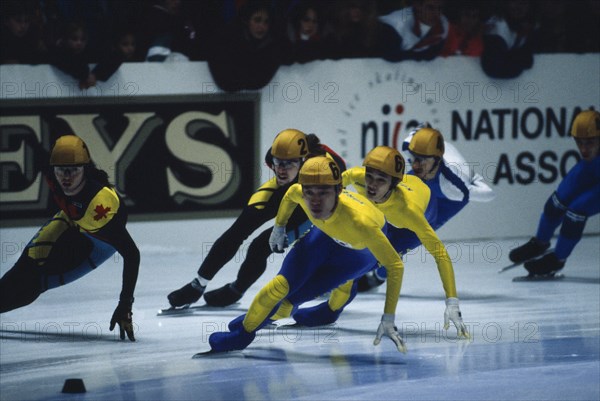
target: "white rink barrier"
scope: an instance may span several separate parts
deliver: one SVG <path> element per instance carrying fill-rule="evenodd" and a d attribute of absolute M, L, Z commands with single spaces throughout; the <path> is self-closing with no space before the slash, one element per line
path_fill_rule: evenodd
<path fill-rule="evenodd" d="M 360 164 L 365 153 L 375 145 L 399 146 L 408 129 L 418 121 L 428 121 L 442 132 L 446 140 L 454 144 L 468 162 L 463 167 L 481 174 L 496 193 L 496 199 L 489 203 L 472 203 L 440 230 L 441 237 L 455 239 L 504 237 L 533 235 L 544 204 L 563 176 L 577 161 L 578 153 L 574 142 L 568 135 L 572 118 L 582 109 L 600 109 L 600 57 L 596 54 L 535 55 L 534 67 L 515 79 L 497 80 L 487 77 L 482 71 L 478 59 L 458 57 L 422 62 L 391 63 L 375 59 L 324 61 L 281 67 L 271 82 L 260 91 L 258 159 L 262 158 L 276 133 L 285 128 L 292 127 L 317 134 L 321 140 L 342 155 L 350 166 Z M 72 98 L 84 103 L 86 99 L 113 98 L 135 103 L 137 98 L 182 95 L 210 95 L 235 99 L 238 93 L 225 94 L 217 88 L 204 62 L 124 64 L 110 80 L 84 91 L 79 90 L 74 80 L 49 66 L 0 66 L 0 100 L 45 99 L 50 105 L 54 99 Z M 600 218 L 596 216 L 587 221 L 586 233 L 600 233 Z M 263 166 L 259 180 L 270 175 Z"/>

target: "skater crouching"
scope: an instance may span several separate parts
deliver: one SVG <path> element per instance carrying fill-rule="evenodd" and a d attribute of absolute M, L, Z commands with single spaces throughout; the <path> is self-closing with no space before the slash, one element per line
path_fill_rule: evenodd
<path fill-rule="evenodd" d="M 126 334 L 131 341 L 135 341 L 132 320 L 132 307 L 140 260 L 139 250 L 126 229 L 127 213 L 118 194 L 109 183 L 107 173 L 95 167 L 86 144 L 76 135 L 66 135 L 58 138 L 50 156 L 50 169 L 47 179 L 55 200 L 61 210 L 38 230 L 26 247 L 17 262 L 0 280 L 0 313 L 10 311 L 30 304 L 46 291 L 74 281 L 95 269 L 117 252 L 123 257 L 123 279 L 119 302 L 110 320 L 110 331 L 118 324 L 120 329 L 120 338 L 124 339 Z"/>
<path fill-rule="evenodd" d="M 582 158 L 568 173 L 563 179 L 556 190 L 546 202 L 538 226 L 536 236 L 525 244 L 512 250 L 509 255 L 510 260 L 516 263 L 525 262 L 524 266 L 531 276 L 553 276 L 564 267 L 567 259 L 581 238 L 588 217 L 600 213 L 600 113 L 593 110 L 586 110 L 578 114 L 574 120 L 571 132 Z M 551 238 L 558 226 L 561 226 L 554 251 L 546 253 L 550 245 Z"/>
<path fill-rule="evenodd" d="M 217 273 L 233 258 L 244 241 L 264 224 L 275 217 L 281 200 L 290 186 L 297 182 L 298 173 L 307 155 L 330 155 L 344 172 L 346 163 L 332 150 L 321 142 L 315 134 L 306 134 L 296 129 L 286 129 L 278 133 L 265 157 L 265 163 L 273 170 L 274 176 L 260 186 L 250 198 L 246 206 L 230 228 L 217 239 L 198 269 L 197 275 L 191 282 L 168 294 L 167 298 L 171 306 L 169 310 L 184 309 L 196 302 L 203 296 L 207 305 L 214 307 L 225 307 L 238 302 L 253 283 L 257 281 L 266 269 L 268 259 L 272 252 L 268 241 L 272 231 L 272 227 L 263 231 L 254 238 L 250 244 L 245 258 L 240 267 L 235 281 L 226 284 L 222 287 L 205 293 L 207 286 Z M 312 225 L 303 210 L 299 208 L 294 213 L 287 227 L 287 240 L 290 244 Z"/>

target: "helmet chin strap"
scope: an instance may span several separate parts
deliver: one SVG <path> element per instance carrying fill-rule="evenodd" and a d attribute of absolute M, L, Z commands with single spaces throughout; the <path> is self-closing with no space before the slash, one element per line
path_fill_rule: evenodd
<path fill-rule="evenodd" d="M 432 167 L 427 173 L 427 174 L 431 174 L 439 165 L 441 161 L 442 158 L 436 156 L 435 161 Z"/>
<path fill-rule="evenodd" d="M 396 187 L 401 180 L 399 179 L 392 178 L 392 181 L 387 192 L 382 196 L 380 201 L 374 202 L 377 203 L 381 203 L 387 201 L 391 195 L 392 192 Z"/>
<path fill-rule="evenodd" d="M 380 201 L 376 202 L 377 203 L 381 203 L 386 201 L 389 197 L 390 196 L 393 189 L 393 187 L 390 187 L 386 193 L 381 197 Z"/>
<path fill-rule="evenodd" d="M 343 189 L 341 184 L 337 184 L 339 185 L 336 185 L 336 196 L 335 203 L 332 209 L 331 210 L 331 215 L 333 214 L 337 207 L 339 203 L 339 196 L 341 193 Z"/>

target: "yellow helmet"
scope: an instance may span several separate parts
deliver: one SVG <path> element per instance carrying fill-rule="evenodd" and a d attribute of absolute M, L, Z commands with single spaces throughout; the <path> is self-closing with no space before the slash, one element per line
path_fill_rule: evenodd
<path fill-rule="evenodd" d="M 301 185 L 336 185 L 341 184 L 342 178 L 340 169 L 332 158 L 324 156 L 315 156 L 306 160 L 300 169 L 298 181 Z"/>
<path fill-rule="evenodd" d="M 430 156 L 442 158 L 445 150 L 443 136 L 438 130 L 431 128 L 420 128 L 413 136 L 408 147 L 409 151 L 415 154 L 423 156 Z"/>
<path fill-rule="evenodd" d="M 50 158 L 50 165 L 53 166 L 81 165 L 90 163 L 91 159 L 89 151 L 84 141 L 80 138 L 74 135 L 65 135 L 58 138 L 52 150 Z"/>
<path fill-rule="evenodd" d="M 271 155 L 279 159 L 293 159 L 305 157 L 308 153 L 308 145 L 306 136 L 303 132 L 296 129 L 286 129 L 279 133 L 274 140 L 271 149 Z"/>
<path fill-rule="evenodd" d="M 571 135 L 576 138 L 587 138 L 600 137 L 600 112 L 593 110 L 586 110 L 579 113 L 574 120 L 571 131 Z"/>
<path fill-rule="evenodd" d="M 380 171 L 388 175 L 402 180 L 405 170 L 405 160 L 398 150 L 388 146 L 379 146 L 372 149 L 366 156 L 363 162 L 363 166 L 372 168 Z"/>

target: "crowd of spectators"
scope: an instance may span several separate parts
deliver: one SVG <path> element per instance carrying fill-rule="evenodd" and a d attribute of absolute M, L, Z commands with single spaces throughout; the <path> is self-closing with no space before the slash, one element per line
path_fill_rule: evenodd
<path fill-rule="evenodd" d="M 131 0 L 0 0 L 1 29 L 0 64 L 50 64 L 77 79 L 81 88 L 85 89 L 109 78 L 123 62 L 207 61 L 216 83 L 225 90 L 257 89 L 267 84 L 280 66 L 326 59 L 380 58 L 393 62 L 408 60 L 424 60 L 461 55 L 479 58 L 485 74 L 497 78 L 514 78 L 533 64 L 533 55 L 539 53 L 581 53 L 600 52 L 600 0 L 504 0 L 492 1 L 452 0 Z"/>

